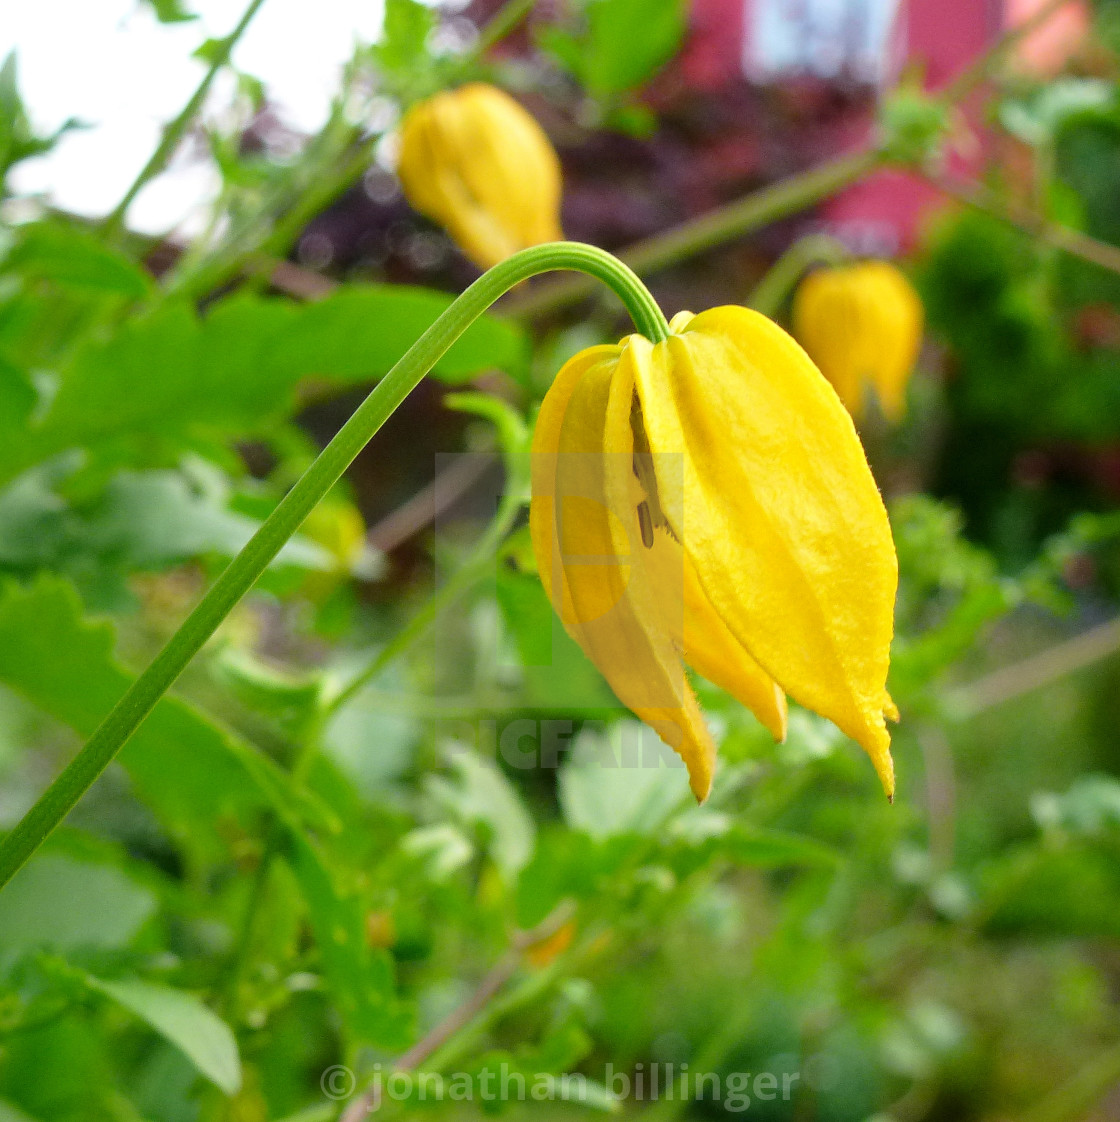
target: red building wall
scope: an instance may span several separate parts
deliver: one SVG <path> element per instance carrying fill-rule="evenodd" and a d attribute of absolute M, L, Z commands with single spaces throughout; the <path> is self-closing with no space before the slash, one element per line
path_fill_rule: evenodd
<path fill-rule="evenodd" d="M 1016 23 L 1030 16 L 1044 0 L 902 0 L 895 30 L 891 38 L 891 75 L 917 70 L 928 90 L 940 89 L 987 48 L 1008 22 Z M 888 254 L 910 248 L 919 232 L 925 214 L 939 202 L 937 191 L 914 177 L 899 173 L 880 173 L 828 203 L 822 211 L 823 221 L 859 251 Z M 756 5 L 776 0 L 694 0 L 691 37 L 679 63 L 684 81 L 696 90 L 717 90 L 721 84 L 744 77 L 744 58 L 750 56 Z M 1059 59 L 1064 46 L 1086 27 L 1084 4 L 1075 0 L 1029 40 L 1025 53 L 1036 66 Z M 966 115 L 972 125 L 971 153 L 967 144 L 951 158 L 953 169 L 964 174 L 976 168 L 983 156 L 984 138 L 977 122 Z M 872 123 L 868 119 L 852 123 L 834 138 L 836 153 L 867 141 Z M 786 0 L 790 11 L 797 12 L 799 0 Z"/>

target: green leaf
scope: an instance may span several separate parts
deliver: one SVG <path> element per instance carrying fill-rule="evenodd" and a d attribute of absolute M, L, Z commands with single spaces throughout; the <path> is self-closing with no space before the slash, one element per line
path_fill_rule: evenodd
<path fill-rule="evenodd" d="M 228 509 L 224 489 L 216 492 L 196 488 L 180 473 L 168 471 L 143 473 L 122 472 L 110 482 L 103 497 L 84 513 L 89 523 L 86 535 L 97 551 L 114 555 L 129 569 L 159 568 L 209 554 L 232 558 L 259 528 L 259 521 Z M 315 571 L 332 571 L 337 565 L 328 550 L 298 535 L 287 543 L 275 561 Z"/>
<path fill-rule="evenodd" d="M 70 287 L 96 289 L 136 299 L 144 298 L 151 290 L 153 284 L 147 273 L 127 258 L 108 248 L 90 233 L 59 221 L 42 221 L 19 228 L 15 242 L 4 259 L 1 271 L 16 273 L 26 281 L 48 281 Z"/>
<path fill-rule="evenodd" d="M 585 34 L 572 35 L 551 28 L 540 35 L 541 45 L 580 80 L 590 94 L 600 98 L 609 98 L 637 88 L 649 80 L 678 50 L 687 27 L 687 0 L 589 0 Z"/>
<path fill-rule="evenodd" d="M 611 867 L 611 857 L 586 834 L 555 827 L 541 835 L 531 860 L 522 870 L 518 879 L 516 894 L 518 924 L 527 929 L 541 923 L 562 900 L 568 897 L 579 899 L 589 896 L 595 891 L 605 871 Z"/>
<path fill-rule="evenodd" d="M 449 304 L 452 297 L 428 290 L 398 286 L 342 287 L 320 302 L 304 305 L 281 299 L 238 294 L 202 318 L 182 304 L 165 305 L 143 318 L 128 321 L 110 340 L 86 342 L 65 370 L 60 388 L 42 424 L 0 448 L 0 475 L 10 475 L 58 451 L 133 434 L 174 440 L 195 432 L 227 437 L 265 431 L 269 422 L 293 412 L 299 382 L 312 377 L 340 384 L 369 383 L 383 376 Z M 525 338 L 518 328 L 487 316 L 478 319 L 435 365 L 434 375 L 451 383 L 460 382 L 486 369 L 499 368 L 519 374 L 525 365 Z"/>
<path fill-rule="evenodd" d="M 526 707 L 535 707 L 554 712 L 568 709 L 617 711 L 617 702 L 599 671 L 565 630 L 554 612 L 537 574 L 520 571 L 504 565 L 497 569 L 495 584 L 496 599 L 505 624 L 513 636 L 524 676 L 522 699 Z"/>
<path fill-rule="evenodd" d="M 677 51 L 687 26 L 687 3 L 683 0 L 593 0 L 588 11 L 589 41 L 584 73 L 590 92 L 602 95 L 618 93 L 635 88 L 650 79 Z"/>
<path fill-rule="evenodd" d="M 1071 119 L 1082 115 L 1097 116 L 1105 120 L 1115 120 L 1117 107 L 1116 90 L 1112 83 L 1092 78 L 1068 78 L 1043 85 L 1027 99 L 1009 99 L 999 106 L 1000 122 L 1012 133 L 1029 144 L 1036 145 L 1053 142 L 1056 135 Z"/>
<path fill-rule="evenodd" d="M 193 52 L 193 57 L 209 66 L 221 65 L 222 60 L 228 57 L 230 42 L 228 37 L 211 37 L 203 41 Z"/>
<path fill-rule="evenodd" d="M 154 11 L 158 20 L 162 23 L 173 23 L 193 21 L 199 17 L 185 8 L 181 0 L 145 0 Z"/>
<path fill-rule="evenodd" d="M 117 589 L 128 603 L 124 578 L 134 571 L 159 570 L 197 557 L 232 557 L 246 544 L 261 522 L 229 508 L 230 493 L 224 476 L 196 460 L 185 466 L 184 472 L 168 471 L 142 473 L 122 472 L 113 477 L 98 497 L 77 505 L 65 498 L 65 486 L 80 466 L 80 454 L 63 455 L 27 471 L 0 492 L 0 566 L 28 575 L 42 569 L 71 576 L 92 603 L 105 604 L 104 588 Z M 284 546 L 272 566 L 323 572 L 333 571 L 338 564 L 328 549 L 297 535 Z"/>
<path fill-rule="evenodd" d="M 87 982 L 91 988 L 112 999 L 142 1020 L 186 1055 L 200 1073 L 228 1095 L 234 1095 L 241 1087 L 241 1065 L 236 1041 L 229 1026 L 196 997 L 180 990 L 137 980 L 106 981 L 87 975 Z"/>
<path fill-rule="evenodd" d="M 436 12 L 430 7 L 413 0 L 386 0 L 383 29 L 380 40 L 373 48 L 374 57 L 382 69 L 393 72 L 406 71 L 425 58 L 427 38 L 436 25 Z"/>
<path fill-rule="evenodd" d="M 42 947 L 65 952 L 80 949 L 112 950 L 126 947 L 156 908 L 155 897 L 116 866 L 91 862 L 55 854 L 38 854 L 15 876 L 4 892 L 0 916 L 0 953 L 20 953 Z"/>
<path fill-rule="evenodd" d="M 185 843 L 219 857 L 226 851 L 214 825 L 230 818 L 248 824 L 254 815 L 269 807 L 293 829 L 305 818 L 328 830 L 335 827 L 333 816 L 293 788 L 288 777 L 276 764 L 180 699 L 165 697 L 124 747 L 119 758 L 142 797 Z M 0 590 L 0 681 L 51 716 L 88 737 L 133 680 L 113 657 L 114 630 L 108 623 L 87 621 L 73 587 L 63 579 L 44 577 L 25 589 L 11 583 Z"/>
<path fill-rule="evenodd" d="M 602 732 L 586 727 L 576 739 L 570 756 L 559 775 L 561 807 L 568 825 L 599 839 L 625 834 L 651 835 L 662 828 L 671 816 L 689 800 L 687 776 L 683 763 L 649 728 L 635 721 L 623 720 Z"/>
<path fill-rule="evenodd" d="M 549 667 L 553 661 L 553 610 L 537 575 L 523 573 L 504 566 L 498 569 L 495 586 L 496 598 L 506 626 L 512 631 L 522 665 L 526 667 Z"/>

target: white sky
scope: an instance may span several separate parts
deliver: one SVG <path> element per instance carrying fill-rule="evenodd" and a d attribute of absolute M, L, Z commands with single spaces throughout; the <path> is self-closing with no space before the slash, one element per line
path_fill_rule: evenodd
<path fill-rule="evenodd" d="M 0 0 L 0 60 L 17 49 L 20 92 L 39 133 L 53 131 L 69 117 L 77 117 L 94 127 L 66 135 L 51 154 L 21 164 L 12 172 L 11 188 L 18 193 L 44 193 L 60 208 L 92 217 L 112 210 L 158 143 L 161 125 L 175 117 L 205 73 L 205 66 L 190 55 L 204 40 L 228 34 L 239 20 L 249 0 L 187 0 L 185 6 L 201 18 L 187 23 L 160 25 L 149 6 L 136 0 Z M 323 124 L 344 63 L 351 57 L 355 42 L 369 43 L 379 36 L 383 15 L 383 0 L 267 0 L 233 52 L 232 66 L 263 81 L 287 124 L 310 133 Z M 217 174 L 207 161 L 185 158 L 183 152 L 170 171 L 152 182 L 136 200 L 128 215 L 131 228 L 161 234 L 179 225 L 191 228 L 190 214 L 217 188 Z M 228 73 L 211 88 L 211 104 L 228 104 L 234 84 Z"/>

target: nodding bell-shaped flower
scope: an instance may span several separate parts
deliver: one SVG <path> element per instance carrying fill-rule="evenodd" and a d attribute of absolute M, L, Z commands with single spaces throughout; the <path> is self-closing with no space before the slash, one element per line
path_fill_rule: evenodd
<path fill-rule="evenodd" d="M 868 385 L 875 389 L 884 417 L 893 422 L 900 420 L 905 410 L 906 388 L 922 342 L 924 312 L 920 298 L 906 277 L 893 265 L 877 260 L 815 271 L 798 286 L 793 305 L 793 331 L 835 389 L 849 411 L 857 419 L 864 415 Z"/>
<path fill-rule="evenodd" d="M 582 351 L 561 369 L 542 404 L 533 440 L 531 532 L 542 581 L 565 627 L 604 675 L 619 698 L 684 758 L 696 798 L 704 800 L 712 783 L 716 751 L 682 664 L 686 663 L 749 707 L 779 741 L 786 735 L 786 694 L 830 719 L 868 751 L 888 796 L 893 794 L 893 768 L 884 717 L 898 718 L 886 688 L 898 566 L 887 516 L 852 422 L 835 393 L 795 340 L 765 317 L 739 306 L 675 316 L 667 340 L 655 344 L 639 335 Z"/>
<path fill-rule="evenodd" d="M 441 92 L 411 107 L 404 117 L 400 130 L 399 175 L 406 198 L 414 208 L 444 227 L 467 256 L 482 269 L 490 268 L 520 249 L 562 238 L 559 217 L 562 180 L 559 161 L 549 139 L 533 117 L 505 92 L 484 83 L 472 83 L 450 91 Z"/>

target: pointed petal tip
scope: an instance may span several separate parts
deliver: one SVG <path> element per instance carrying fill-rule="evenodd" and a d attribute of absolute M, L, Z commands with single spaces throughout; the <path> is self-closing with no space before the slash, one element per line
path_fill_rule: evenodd
<path fill-rule="evenodd" d="M 707 800 L 711 791 L 712 781 L 710 775 L 703 776 L 695 775 L 690 775 L 690 787 L 698 805 L 703 805 Z"/>
<path fill-rule="evenodd" d="M 895 777 L 892 759 L 888 751 L 883 762 L 876 761 L 876 770 L 886 796 L 889 803 L 893 804 L 895 792 Z"/>

